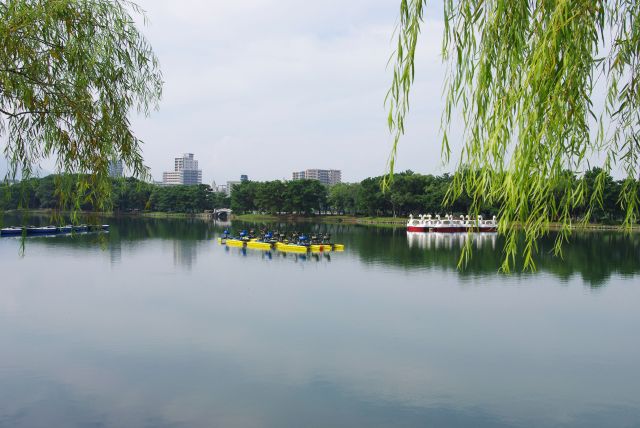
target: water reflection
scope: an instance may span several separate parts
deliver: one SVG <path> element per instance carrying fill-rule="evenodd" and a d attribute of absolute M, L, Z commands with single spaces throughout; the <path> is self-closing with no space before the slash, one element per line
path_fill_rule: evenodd
<path fill-rule="evenodd" d="M 225 246 L 222 246 L 225 252 L 230 255 L 258 259 L 258 258 L 269 262 L 277 262 L 281 261 L 285 262 L 302 263 L 330 263 L 332 258 L 331 252 L 306 253 L 286 252 L 274 250 L 267 251 L 261 250 L 256 250 L 244 248 L 233 248 Z"/>
<path fill-rule="evenodd" d="M 180 266 L 188 270 L 192 270 L 193 266 L 197 259 L 197 255 L 198 251 L 194 242 L 189 241 L 175 240 L 173 243 L 173 256 L 174 266 Z"/>
<path fill-rule="evenodd" d="M 357 225 L 333 224 L 293 224 L 282 223 L 262 224 L 235 222 L 234 229 L 259 228 L 263 227 L 284 230 L 296 230 L 308 233 L 331 233 L 334 241 L 346 244 L 346 254 L 354 255 L 365 264 L 380 265 L 404 270 L 423 269 L 432 269 L 454 273 L 463 278 L 492 277 L 498 274 L 503 258 L 504 238 L 494 233 L 466 234 L 407 233 L 405 228 L 380 228 Z M 640 272 L 640 233 L 628 235 L 613 231 L 600 232 L 574 232 L 563 248 L 562 257 L 554 256 L 555 232 L 543 237 L 538 241 L 538 253 L 534 258 L 538 272 L 550 273 L 565 282 L 576 274 L 589 286 L 595 288 L 605 285 L 612 275 L 637 276 Z M 471 258 L 463 268 L 459 267 L 461 250 L 467 239 L 473 239 L 474 250 Z M 511 276 L 521 278 L 531 274 L 521 272 L 522 259 L 516 258 L 516 268 Z"/>
<path fill-rule="evenodd" d="M 386 266 L 394 266 L 400 269 L 434 269 L 453 272 L 462 277 L 491 277 L 498 273 L 503 257 L 504 238 L 494 234 L 473 234 L 474 250 L 471 259 L 463 269 L 458 268 L 460 253 L 468 234 L 443 234 L 439 237 L 434 234 L 410 235 L 403 229 L 365 229 L 361 227 L 353 227 L 342 234 L 349 251 L 354 251 L 363 262 L 371 264 L 382 264 Z M 555 232 L 543 237 L 538 242 L 538 253 L 534 258 L 538 272 L 548 272 L 566 282 L 574 275 L 579 275 L 585 283 L 593 287 L 602 287 L 613 274 L 632 276 L 640 275 L 640 233 L 628 235 L 616 232 L 575 232 L 564 246 L 562 257 L 554 256 Z M 517 269 L 510 275 L 518 277 L 527 276 L 519 270 L 523 264 L 521 258 L 516 258 Z"/>
<path fill-rule="evenodd" d="M 407 241 L 410 248 L 416 247 L 429 250 L 461 248 L 471 238 L 474 248 L 480 249 L 488 245 L 492 250 L 496 250 L 497 237 L 497 233 L 475 233 L 471 234 L 465 233 L 435 233 L 407 232 Z"/>
<path fill-rule="evenodd" d="M 404 229 L 384 229 L 345 225 L 309 225 L 283 226 L 330 232 L 347 246 L 345 252 L 307 255 L 225 248 L 213 240 L 222 227 L 203 221 L 131 218 L 109 220 L 113 228 L 104 247 L 95 237 L 81 236 L 29 240 L 25 258 L 17 256 L 17 241 L 0 239 L 0 344 L 0 426 L 23 427 L 73 426 L 242 427 L 358 426 L 375 427 L 537 427 L 635 426 L 640 417 L 640 345 L 637 339 L 640 299 L 638 237 L 606 233 L 575 235 L 561 260 L 549 255 L 553 237 L 542 239 L 537 274 L 497 275 L 503 239 L 498 236 L 474 236 L 474 257 L 465 271 L 455 268 L 465 236 L 408 236 Z M 585 291 L 583 283 L 608 285 L 594 293 Z"/>
<path fill-rule="evenodd" d="M 116 265 L 121 263 L 122 259 L 122 245 L 121 241 L 111 240 L 108 249 L 111 266 Z"/>
<path fill-rule="evenodd" d="M 216 227 L 221 228 L 229 228 L 232 226 L 232 222 L 229 220 L 224 221 L 220 220 L 213 220 L 213 224 L 214 223 Z"/>
<path fill-rule="evenodd" d="M 403 228 L 381 228 L 341 224 L 324 224 L 250 223 L 234 222 L 230 229 L 266 228 L 309 233 L 330 233 L 334 241 L 346 244 L 346 253 L 334 255 L 340 258 L 349 258 L 354 256 L 363 263 L 370 265 L 379 265 L 403 270 L 428 269 L 450 272 L 464 278 L 491 277 L 498 273 L 503 257 L 502 249 L 504 242 L 503 238 L 495 234 L 472 234 L 474 250 L 471 260 L 462 270 L 458 266 L 461 248 L 469 237 L 466 233 L 458 234 L 410 233 Z M 72 237 L 34 238 L 27 241 L 26 254 L 30 252 L 29 241 L 53 248 L 66 247 L 79 250 L 102 250 L 108 252 L 112 264 L 117 266 L 128 253 L 142 250 L 140 244 L 154 240 L 172 241 L 174 265 L 192 269 L 201 251 L 211 251 L 209 244 L 200 247 L 202 243 L 218 244 L 212 240 L 230 225 L 223 223 L 193 219 L 179 219 L 128 217 L 115 217 L 104 220 L 112 225 L 110 233 L 103 236 L 89 235 L 79 235 Z M 617 274 L 632 277 L 640 274 L 640 234 L 627 235 L 616 232 L 575 232 L 564 246 L 562 257 L 556 257 L 553 253 L 555 237 L 553 233 L 540 239 L 535 259 L 538 272 L 547 272 L 567 282 L 574 275 L 579 275 L 585 283 L 593 287 L 603 286 L 612 275 Z M 49 219 L 36 217 L 28 222 L 38 225 L 47 224 Z M 289 256 L 288 260 L 304 261 L 306 256 Z M 19 220 L 5 216 L 5 224 L 11 224 Z M 517 277 L 526 276 L 517 269 L 512 275 Z M 285 257 L 280 253 L 274 252 L 272 257 Z M 516 265 L 522 267 L 522 261 L 516 259 Z M 307 260 L 316 260 L 312 255 Z"/>

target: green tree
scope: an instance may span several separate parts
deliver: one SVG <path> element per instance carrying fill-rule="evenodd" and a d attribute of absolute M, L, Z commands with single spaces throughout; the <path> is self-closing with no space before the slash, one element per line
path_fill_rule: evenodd
<path fill-rule="evenodd" d="M 595 199 L 588 207 L 591 211 L 590 216 L 598 221 L 612 221 L 618 218 L 623 217 L 623 213 L 618 206 L 618 197 L 621 187 L 621 183 L 614 181 L 611 175 L 607 173 L 603 173 L 601 168 L 595 167 L 584 173 L 584 180 L 586 184 L 586 192 L 587 200 Z M 600 192 L 597 191 L 598 187 L 602 189 Z"/>
<path fill-rule="evenodd" d="M 37 181 L 37 186 L 35 192 L 38 202 L 38 208 L 58 208 L 59 201 L 56 195 L 56 185 L 55 181 L 56 177 L 54 175 L 50 175 Z"/>
<path fill-rule="evenodd" d="M 327 198 L 327 188 L 317 180 L 294 180 L 287 183 L 285 198 L 287 211 L 291 213 L 304 214 L 306 215 L 322 211 L 326 208 Z"/>
<path fill-rule="evenodd" d="M 202 212 L 214 208 L 215 195 L 210 186 L 203 184 L 198 185 L 159 186 L 154 186 L 149 201 L 150 209 L 155 211 L 168 212 L 195 213 Z"/>
<path fill-rule="evenodd" d="M 222 192 L 214 192 L 212 195 L 212 208 L 216 209 L 223 208 L 229 208 L 231 204 L 230 198 L 226 193 Z"/>
<path fill-rule="evenodd" d="M 130 12 L 141 13 L 135 4 L 125 0 L 0 0 L 0 136 L 6 143 L 4 154 L 10 162 L 10 177 L 20 173 L 27 178 L 43 159 L 53 158 L 60 173 L 82 174 L 74 187 L 59 183 L 61 203 L 77 209 L 86 201 L 103 210 L 110 202 L 111 182 L 108 175 L 108 159 L 121 158 L 135 176 L 144 177 L 148 173 L 141 156 L 140 141 L 131 131 L 129 115 L 133 109 L 146 114 L 156 105 L 161 95 L 162 81 L 156 58 L 150 46 L 134 24 Z"/>
<path fill-rule="evenodd" d="M 256 182 L 250 181 L 244 181 L 239 184 L 234 185 L 231 191 L 231 209 L 237 213 L 243 213 L 250 212 L 256 209 L 255 199 L 257 188 Z"/>
<path fill-rule="evenodd" d="M 382 179 L 381 177 L 365 178 L 360 184 L 358 199 L 358 211 L 366 214 L 372 216 L 382 215 L 389 211 L 390 206 L 389 195 L 382 192 L 381 187 Z"/>
<path fill-rule="evenodd" d="M 457 171 L 446 201 L 451 202 L 466 193 L 470 198 L 472 211 L 479 212 L 482 206 L 498 205 L 500 209 L 499 231 L 506 235 L 504 271 L 512 269 L 517 253 L 523 251 L 525 268 L 534 268 L 533 257 L 537 239 L 548 231 L 550 220 L 559 219 L 563 226 L 554 247 L 557 254 L 570 231 L 572 211 L 586 202 L 593 206 L 601 199 L 606 176 L 616 162 L 627 173 L 618 195 L 624 211 L 624 222 L 628 228 L 637 222 L 639 214 L 638 177 L 640 170 L 640 8 L 638 0 L 578 0 L 556 1 L 528 0 L 446 0 L 444 4 L 444 27 L 443 56 L 449 68 L 445 90 L 446 102 L 443 114 L 443 150 L 445 161 L 450 157 L 448 130 L 457 111 L 463 115 L 465 139 Z M 390 106 L 388 123 L 395 137 L 390 163 L 392 177 L 398 141 L 404 132 L 410 92 L 414 78 L 416 50 L 427 0 L 401 0 L 396 57 L 392 84 L 387 97 Z M 592 153 L 600 153 L 603 163 L 592 194 L 588 195 L 584 180 L 564 183 L 566 170 L 582 177 Z M 594 90 L 599 79 L 607 87 L 603 105 L 595 105 Z M 522 225 L 526 237 L 523 246 L 519 245 L 515 224 Z"/>
<path fill-rule="evenodd" d="M 142 210 L 144 211 L 154 189 L 153 185 L 136 179 L 132 177 L 113 180 L 112 202 L 111 204 L 114 210 L 119 211 Z"/>
<path fill-rule="evenodd" d="M 281 181 L 277 180 L 268 182 L 258 183 L 257 185 L 255 197 L 255 205 L 258 210 L 275 214 L 282 210 L 285 204 L 286 184 Z"/>
<path fill-rule="evenodd" d="M 327 203 L 331 208 L 331 209 L 339 214 L 356 214 L 357 201 L 360 185 L 359 183 L 339 183 L 332 186 L 328 189 Z"/>
<path fill-rule="evenodd" d="M 443 203 L 445 198 L 448 187 L 451 182 L 451 177 L 446 173 L 444 176 L 436 177 L 428 175 L 423 189 L 424 195 L 422 199 L 423 203 L 422 204 L 425 209 L 425 212 L 435 215 L 444 211 Z"/>

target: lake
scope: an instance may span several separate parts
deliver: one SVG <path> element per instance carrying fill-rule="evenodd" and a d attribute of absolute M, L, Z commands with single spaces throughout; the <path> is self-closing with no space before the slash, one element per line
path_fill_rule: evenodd
<path fill-rule="evenodd" d="M 551 256 L 552 236 L 541 241 L 536 273 L 499 274 L 502 240 L 491 234 L 474 237 L 474 258 L 462 272 L 455 267 L 466 235 L 409 235 L 401 228 L 303 224 L 295 227 L 304 230 L 328 230 L 347 247 L 344 252 L 305 256 L 222 247 L 215 240 L 224 226 L 197 220 L 122 218 L 104 220 L 112 225 L 109 234 L 0 239 L 0 427 L 625 427 L 640 427 L 640 235 L 594 232 L 573 235 L 561 259 Z M 30 222 L 45 224 L 48 219 L 36 218 Z M 16 221 L 5 216 L 5 225 Z M 248 226 L 234 223 L 235 230 Z"/>

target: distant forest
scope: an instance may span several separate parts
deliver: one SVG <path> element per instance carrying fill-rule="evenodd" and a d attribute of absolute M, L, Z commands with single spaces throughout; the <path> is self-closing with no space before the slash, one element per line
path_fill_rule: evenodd
<path fill-rule="evenodd" d="M 230 202 L 226 194 L 212 191 L 210 185 L 184 186 L 160 186 L 132 178 L 112 179 L 111 193 L 110 198 L 113 211 L 118 212 L 145 211 L 191 213 L 197 213 L 216 208 L 228 207 Z M 21 209 L 60 209 L 65 210 L 71 207 L 60 207 L 60 198 L 57 191 L 59 181 L 70 178 L 58 175 L 50 175 L 43 178 L 31 178 L 12 185 L 0 185 L 0 210 Z M 81 204 L 80 209 L 86 211 L 94 211 L 94 207 L 89 203 Z"/>
<path fill-rule="evenodd" d="M 217 208 L 230 207 L 237 214 L 254 213 L 312 215 L 317 214 L 333 214 L 379 216 L 407 216 L 411 213 L 445 213 L 464 214 L 468 213 L 471 201 L 467 196 L 461 197 L 450 206 L 444 208 L 442 203 L 452 178 L 449 174 L 438 176 L 417 174 L 411 171 L 395 174 L 389 189 L 384 193 L 381 188 L 382 176 L 369 178 L 357 183 L 343 183 L 328 187 L 315 180 L 273 181 L 261 182 L 247 181 L 234 186 L 231 197 L 223 193 L 214 192 L 209 185 L 185 186 L 161 186 L 140 181 L 132 178 L 114 179 L 112 184 L 111 201 L 113 211 L 127 212 L 138 211 L 196 213 Z M 65 209 L 59 206 L 60 199 L 56 193 L 57 183 L 63 176 L 51 175 L 43 178 L 32 178 L 16 184 L 0 184 L 0 210 L 24 208 L 33 209 Z M 609 176 L 604 184 L 604 192 L 600 207 L 592 211 L 591 220 L 601 222 L 615 222 L 625 217 L 618 200 L 621 183 Z M 587 202 L 594 186 L 599 169 L 590 169 L 583 177 L 568 176 L 568 180 L 584 179 L 588 190 Z M 498 214 L 498 207 L 484 207 L 482 214 L 489 216 Z M 586 205 L 571 214 L 576 218 L 581 218 L 588 209 Z M 92 211 L 93 206 L 81 205 L 81 210 Z"/>

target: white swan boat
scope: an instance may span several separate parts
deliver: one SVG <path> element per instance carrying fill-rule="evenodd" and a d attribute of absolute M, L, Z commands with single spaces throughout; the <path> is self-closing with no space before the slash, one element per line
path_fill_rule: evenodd
<path fill-rule="evenodd" d="M 461 215 L 457 220 L 451 215 L 446 215 L 442 218 L 437 214 L 434 219 L 431 215 L 420 215 L 416 218 L 410 215 L 407 225 L 407 232 L 428 232 L 449 233 L 470 232 L 468 231 L 479 232 L 497 232 L 497 221 L 495 216 L 490 220 L 485 220 L 482 216 L 478 216 L 476 220 L 471 220 L 468 215 L 466 217 Z"/>

